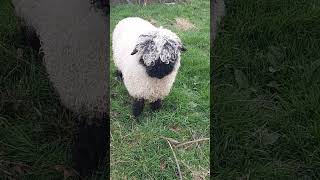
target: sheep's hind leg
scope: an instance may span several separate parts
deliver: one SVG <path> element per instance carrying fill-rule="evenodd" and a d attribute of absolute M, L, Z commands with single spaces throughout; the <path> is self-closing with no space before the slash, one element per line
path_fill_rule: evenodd
<path fill-rule="evenodd" d="M 150 106 L 153 111 L 159 110 L 161 108 L 162 104 L 161 103 L 161 99 L 159 99 L 154 102 L 150 103 Z"/>
<path fill-rule="evenodd" d="M 133 113 L 133 114 L 135 117 L 136 118 L 142 113 L 144 106 L 144 99 L 135 99 L 133 103 L 132 109 Z"/>
<path fill-rule="evenodd" d="M 22 24 L 21 30 L 23 34 L 23 40 L 26 46 L 27 46 L 31 47 L 34 51 L 38 52 L 40 51 L 41 43 L 38 35 L 35 29 L 31 26 L 25 25 L 27 24 Z"/>
<path fill-rule="evenodd" d="M 120 70 L 116 70 L 116 72 L 115 73 L 117 78 L 122 82 L 123 80 L 123 76 L 121 71 Z"/>
<path fill-rule="evenodd" d="M 104 168 L 106 165 L 106 159 L 109 164 L 108 158 L 106 158 L 107 153 L 107 146 L 108 140 L 106 132 L 107 132 L 107 124 L 109 117 L 107 114 L 103 113 L 91 118 L 84 116 L 78 115 L 76 123 L 76 132 L 74 133 L 74 137 L 72 149 L 72 153 L 73 165 L 74 169 L 78 172 L 81 177 L 85 177 L 93 175 L 99 168 Z"/>

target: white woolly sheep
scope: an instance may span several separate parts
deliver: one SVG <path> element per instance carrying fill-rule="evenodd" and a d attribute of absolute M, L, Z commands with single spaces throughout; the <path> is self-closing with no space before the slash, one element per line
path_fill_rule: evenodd
<path fill-rule="evenodd" d="M 98 161 L 104 159 L 107 141 L 106 124 L 108 123 L 105 119 L 108 114 L 108 70 L 109 64 L 107 58 L 108 36 L 108 28 L 107 19 L 101 10 L 98 12 L 89 0 L 42 0 L 38 1 L 34 0 L 12 0 L 16 13 L 25 22 L 27 30 L 34 29 L 41 43 L 41 50 L 44 54 L 43 59 L 49 78 L 58 94 L 63 105 L 76 114 L 87 117 L 91 120 L 99 121 L 100 125 L 95 124 L 91 125 L 80 123 L 79 138 L 76 138 L 73 149 L 73 158 L 75 162 L 75 168 L 79 171 L 81 175 L 85 175 L 92 169 L 96 168 Z M 99 5 L 107 6 L 107 0 L 101 0 Z M 30 31 L 26 36 L 30 38 Z"/>
<path fill-rule="evenodd" d="M 180 39 L 176 34 L 169 30 L 161 27 L 157 28 L 147 21 L 137 17 L 130 17 L 122 20 L 117 24 L 113 32 L 112 42 L 114 63 L 117 68 L 130 95 L 135 99 L 133 105 L 133 115 L 136 117 L 140 115 L 144 106 L 144 100 L 150 101 L 152 110 L 160 108 L 162 99 L 168 95 L 175 80 L 180 64 L 180 56 L 181 52 L 186 50 L 183 46 Z"/>

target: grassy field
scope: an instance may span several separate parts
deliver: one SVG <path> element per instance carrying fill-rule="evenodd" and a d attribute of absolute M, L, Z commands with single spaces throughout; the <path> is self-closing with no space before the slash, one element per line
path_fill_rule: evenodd
<path fill-rule="evenodd" d="M 224 26 L 220 31 L 214 51 L 214 57 L 212 65 L 213 78 L 212 97 L 213 118 L 212 122 L 214 142 L 211 147 L 213 154 L 212 163 L 214 172 L 211 173 L 217 179 L 320 179 L 320 59 L 320 0 L 274 0 L 268 1 L 246 0 L 241 1 L 226 0 L 227 14 L 224 20 Z"/>
<path fill-rule="evenodd" d="M 131 104 L 132 98 L 130 98 L 123 84 L 114 77 L 115 68 L 112 64 L 111 77 L 111 169 L 111 175 L 112 179 L 177 179 L 176 163 L 172 152 L 167 142 L 163 137 L 172 138 L 180 142 L 190 141 L 196 139 L 209 137 L 209 52 L 210 48 L 209 37 L 210 23 L 209 18 L 209 0 L 194 0 L 187 4 L 165 5 L 152 5 L 144 7 L 132 6 L 119 6 L 111 8 L 111 31 L 118 21 L 126 17 L 135 16 L 141 17 L 150 21 L 156 25 L 171 29 L 179 35 L 188 50 L 182 57 L 181 67 L 170 95 L 164 100 L 162 109 L 154 114 L 150 109 L 147 105 L 138 124 L 131 115 Z M 189 179 L 204 176 L 208 179 L 209 163 L 209 142 L 206 141 L 202 143 L 193 145 L 188 148 L 173 148 L 180 165 L 183 177 Z M 184 26 L 176 26 L 176 18 L 183 18 L 194 24 L 194 28 L 187 30 L 183 30 Z"/>
<path fill-rule="evenodd" d="M 22 35 L 19 29 L 17 19 L 14 14 L 14 10 L 10 4 L 10 0 L 3 0 L 0 4 L 0 105 L 0 179 L 5 179 L 9 177 L 16 179 L 40 180 L 47 179 L 62 179 L 71 175 L 71 163 L 70 150 L 73 127 L 72 114 L 62 107 L 48 79 L 44 68 L 36 53 L 29 48 L 23 45 Z"/>

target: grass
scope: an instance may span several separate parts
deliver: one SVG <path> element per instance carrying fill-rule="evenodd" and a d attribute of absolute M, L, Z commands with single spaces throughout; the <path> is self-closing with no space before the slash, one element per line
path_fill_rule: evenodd
<path fill-rule="evenodd" d="M 0 110 L 0 179 L 6 179 L 10 177 L 14 179 L 28 179 L 32 180 L 41 179 L 62 179 L 70 174 L 71 161 L 70 150 L 73 127 L 72 114 L 62 107 L 49 81 L 44 67 L 34 51 L 23 45 L 21 32 L 18 26 L 18 21 L 14 14 L 14 9 L 10 4 L 11 0 L 3 0 L 0 4 Z M 23 53 L 18 56 L 17 47 Z"/>
<path fill-rule="evenodd" d="M 170 148 L 164 137 L 172 138 L 180 142 L 188 141 L 201 138 L 209 137 L 209 52 L 210 48 L 209 35 L 210 26 L 209 15 L 209 0 L 194 0 L 187 4 L 164 5 L 152 5 L 143 7 L 123 5 L 111 8 L 111 31 L 118 21 L 124 18 L 132 16 L 138 16 L 170 29 L 177 33 L 184 43 L 188 50 L 182 57 L 181 68 L 178 74 L 172 90 L 169 96 L 164 100 L 162 109 L 158 112 L 153 113 L 147 105 L 138 124 L 131 115 L 131 105 L 132 99 L 128 94 L 123 84 L 117 80 L 114 75 L 115 69 L 112 62 L 110 83 L 111 87 L 111 175 L 112 179 L 177 179 L 176 163 Z M 189 148 L 173 148 L 178 158 L 183 177 L 188 179 L 199 177 L 201 173 L 206 174 L 209 169 L 209 141 L 194 145 Z M 175 27 L 175 18 L 185 18 L 195 25 L 196 29 L 185 31 Z"/>
<path fill-rule="evenodd" d="M 220 31 L 214 51 L 212 67 L 212 110 L 213 114 L 212 127 L 214 132 L 213 136 L 214 142 L 211 147 L 213 154 L 212 163 L 214 171 L 213 175 L 215 179 L 320 179 L 320 171 L 320 77 L 320 1 L 314 0 L 278 0 L 266 1 L 246 0 L 242 1 L 226 0 L 227 14 L 224 20 L 224 26 Z"/>

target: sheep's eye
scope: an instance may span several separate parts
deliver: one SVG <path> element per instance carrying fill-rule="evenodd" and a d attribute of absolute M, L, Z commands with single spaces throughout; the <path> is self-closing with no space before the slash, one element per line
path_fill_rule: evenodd
<path fill-rule="evenodd" d="M 144 66 L 146 66 L 143 60 L 143 58 L 140 58 L 139 63 L 143 65 Z"/>

